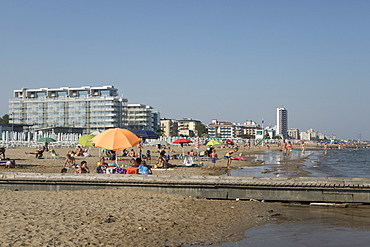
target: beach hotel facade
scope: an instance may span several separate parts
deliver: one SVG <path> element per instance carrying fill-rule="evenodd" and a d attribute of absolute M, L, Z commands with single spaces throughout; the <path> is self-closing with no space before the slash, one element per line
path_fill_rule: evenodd
<path fill-rule="evenodd" d="M 23 88 L 18 90 L 14 90 L 14 98 L 9 101 L 10 124 L 29 126 L 29 130 L 43 130 L 52 129 L 57 127 L 75 129 L 80 128 L 84 134 L 103 130 L 110 128 L 128 128 L 128 121 L 129 117 L 127 104 L 128 100 L 118 95 L 118 89 L 110 85 L 108 86 L 94 87 L 86 86 L 75 88 L 66 87 L 30 89 Z M 150 119 L 144 122 L 153 123 L 153 116 L 149 114 L 144 115 Z M 159 112 L 156 110 L 156 119 L 159 119 Z M 131 126 L 136 125 L 131 120 Z M 148 108 L 142 104 L 141 107 Z M 149 109 L 155 111 L 150 106 Z"/>
<path fill-rule="evenodd" d="M 127 104 L 127 124 L 128 124 L 127 128 L 133 130 L 137 129 L 144 130 L 148 130 L 157 131 L 160 127 L 160 112 L 157 110 L 153 109 L 153 107 L 142 104 L 129 104 L 131 103 Z"/>

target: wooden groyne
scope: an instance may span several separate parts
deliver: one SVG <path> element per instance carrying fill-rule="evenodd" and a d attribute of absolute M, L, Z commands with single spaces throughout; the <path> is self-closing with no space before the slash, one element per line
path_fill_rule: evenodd
<path fill-rule="evenodd" d="M 366 178 L 308 177 L 297 177 L 293 178 L 277 177 L 238 177 L 216 176 L 181 176 L 159 175 L 130 175 L 108 174 L 46 174 L 24 173 L 0 173 L 0 189 L 4 189 L 21 191 L 30 190 L 46 190 L 50 191 L 71 190 L 98 189 L 117 189 L 128 188 L 175 194 L 213 199 L 249 200 L 250 199 L 273 201 L 316 202 L 351 203 L 370 203 L 370 179 Z"/>

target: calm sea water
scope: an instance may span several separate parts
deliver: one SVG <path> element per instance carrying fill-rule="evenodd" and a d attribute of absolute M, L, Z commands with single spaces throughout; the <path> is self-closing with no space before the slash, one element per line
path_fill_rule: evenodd
<path fill-rule="evenodd" d="M 347 177 L 370 178 L 370 148 L 351 149 L 347 149 L 341 150 L 336 149 L 330 150 L 325 154 L 323 150 L 307 150 L 303 153 L 299 150 L 295 150 L 288 156 L 284 156 L 279 152 L 270 151 L 263 155 L 249 155 L 256 160 L 263 161 L 263 165 L 254 167 L 245 167 L 241 169 L 231 171 L 231 176 L 270 176 L 295 176 L 299 175 L 299 170 L 295 169 L 292 169 L 291 165 L 298 164 L 302 165 L 300 168 L 309 173 L 304 176 L 319 177 Z"/>
<path fill-rule="evenodd" d="M 263 226 L 250 229 L 245 232 L 245 237 L 242 241 L 224 243 L 222 247 L 251 246 L 274 246 L 278 247 L 315 246 L 369 246 L 370 240 L 370 206 L 366 205 L 356 208 L 315 208 L 306 206 L 288 206 L 282 217 L 277 217 L 273 222 Z M 244 168 L 230 172 L 232 176 L 294 176 L 298 173 L 297 169 L 291 169 L 292 164 L 299 164 L 304 166 L 300 167 L 307 172 L 305 175 L 315 177 L 347 177 L 370 178 L 370 149 L 360 148 L 361 149 L 328 150 L 326 155 L 323 150 L 307 150 L 303 155 L 300 150 L 296 150 L 288 157 L 282 156 L 280 152 L 269 152 L 264 155 L 253 156 L 256 160 L 260 160 L 264 162 L 262 166 Z"/>

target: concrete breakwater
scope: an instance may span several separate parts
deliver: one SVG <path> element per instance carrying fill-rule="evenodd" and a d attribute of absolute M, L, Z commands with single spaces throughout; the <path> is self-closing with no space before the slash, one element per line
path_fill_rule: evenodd
<path fill-rule="evenodd" d="M 251 199 L 273 201 L 316 202 L 357 203 L 370 203 L 370 178 L 308 177 L 250 177 L 204 176 L 182 176 L 160 175 L 129 175 L 107 174 L 57 174 L 49 173 L 45 174 L 29 173 L 0 173 L 0 189 L 16 190 L 20 191 L 29 190 L 46 190 L 50 191 L 71 190 L 128 188 L 175 194 L 212 199 L 248 200 Z"/>

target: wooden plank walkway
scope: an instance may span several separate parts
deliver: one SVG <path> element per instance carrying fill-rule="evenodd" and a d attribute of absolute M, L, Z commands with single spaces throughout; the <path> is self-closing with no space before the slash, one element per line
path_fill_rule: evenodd
<path fill-rule="evenodd" d="M 239 177 L 217 176 L 180 176 L 158 175 L 129 175 L 107 174 L 45 174 L 23 173 L 0 173 L 0 189 L 21 190 L 71 190 L 94 189 L 129 188 L 176 194 L 214 199 L 252 199 L 270 201 L 284 201 L 354 203 L 370 203 L 370 179 L 366 178 L 308 177 L 297 177 L 293 178 L 277 177 Z"/>

